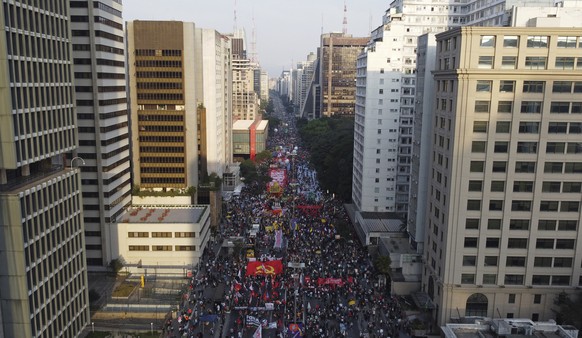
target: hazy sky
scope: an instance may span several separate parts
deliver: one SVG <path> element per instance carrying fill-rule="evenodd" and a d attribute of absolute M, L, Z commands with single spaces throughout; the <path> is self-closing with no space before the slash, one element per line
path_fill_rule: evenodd
<path fill-rule="evenodd" d="M 283 69 L 289 69 L 292 63 L 304 60 L 309 52 L 316 52 L 323 23 L 323 33 L 342 31 L 344 0 L 236 0 L 237 27 L 246 29 L 247 47 L 250 53 L 250 44 L 252 37 L 252 19 L 254 14 L 257 53 L 260 63 L 269 73 L 269 77 L 278 77 Z M 123 0 L 123 15 L 125 21 L 136 20 L 173 20 L 194 22 L 197 27 L 214 29 L 224 34 L 233 32 L 235 0 Z M 392 0 L 346 0 L 348 25 L 348 33 L 357 36 L 369 36 L 371 26 L 375 28 L 381 24 L 382 16 Z"/>

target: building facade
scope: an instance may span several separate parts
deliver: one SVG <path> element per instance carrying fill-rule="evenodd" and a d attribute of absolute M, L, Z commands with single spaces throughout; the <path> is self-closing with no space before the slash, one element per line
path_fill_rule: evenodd
<path fill-rule="evenodd" d="M 32 5 L 26 1 L 6 1 L 0 9 L 1 25 L 5 28 L 0 36 L 1 105 L 0 114 L 0 176 L 0 269 L 1 337 L 79 337 L 89 321 L 89 308 L 81 186 L 80 161 L 70 155 L 76 151 L 78 141 L 73 77 L 72 46 L 70 32 L 69 0 L 46 0 Z"/>
<path fill-rule="evenodd" d="M 131 202 L 131 185 L 129 131 L 129 117 L 127 102 L 125 68 L 125 50 L 121 1 L 109 0 L 91 1 L 71 1 L 71 26 L 73 38 L 73 53 L 79 139 L 78 155 L 85 161 L 82 172 L 84 218 L 88 267 L 92 269 L 104 269 L 111 260 L 111 250 L 108 239 L 111 225 Z"/>
<path fill-rule="evenodd" d="M 369 40 L 369 37 L 353 37 L 352 35 L 340 33 L 328 33 L 321 36 L 321 45 L 319 49 L 320 70 L 321 92 L 321 112 L 322 116 L 316 116 L 316 118 L 323 117 L 328 117 L 336 115 L 345 116 L 354 116 L 356 67 L 356 59 Z"/>
<path fill-rule="evenodd" d="M 233 87 L 232 102 L 233 118 L 235 121 L 240 120 L 253 120 L 257 118 L 259 108 L 258 101 L 258 95 L 254 90 L 254 70 L 249 59 L 237 59 L 233 58 L 232 63 L 232 77 Z"/>
<path fill-rule="evenodd" d="M 580 235 L 580 202 L 582 195 L 582 124 L 578 114 L 582 113 L 582 72 L 579 49 L 582 45 L 582 28 L 559 28 L 558 17 L 529 20 L 529 27 L 493 28 L 466 27 L 453 29 L 437 35 L 436 81 L 429 185 L 429 197 L 426 214 L 427 232 L 424 249 L 425 272 L 422 286 L 435 303 L 434 317 L 438 324 L 459 316 L 518 317 L 546 320 L 554 317 L 552 310 L 556 298 L 561 292 L 574 293 L 582 282 L 582 261 Z"/>

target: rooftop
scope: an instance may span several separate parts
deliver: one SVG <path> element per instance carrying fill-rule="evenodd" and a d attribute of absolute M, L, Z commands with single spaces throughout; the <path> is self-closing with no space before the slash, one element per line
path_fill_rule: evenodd
<path fill-rule="evenodd" d="M 358 218 L 358 220 L 362 226 L 366 233 L 375 232 L 402 232 L 404 224 L 401 219 L 396 216 L 395 214 L 386 212 L 360 212 Z"/>
<path fill-rule="evenodd" d="M 547 322 L 534 322 L 528 319 L 494 319 L 478 317 L 466 317 L 459 323 L 449 323 L 441 327 L 446 338 L 494 338 L 503 336 L 509 338 L 577 338 L 578 334 L 578 330 L 574 327 L 557 325 L 555 321 L 551 320 Z"/>
<path fill-rule="evenodd" d="M 120 223 L 199 223 L 201 219 L 208 207 L 207 205 L 186 205 L 182 206 L 146 205 L 141 205 L 143 206 L 129 208 L 120 218 Z"/>

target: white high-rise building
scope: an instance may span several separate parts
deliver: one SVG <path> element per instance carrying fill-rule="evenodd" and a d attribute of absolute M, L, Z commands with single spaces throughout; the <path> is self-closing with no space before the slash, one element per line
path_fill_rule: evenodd
<path fill-rule="evenodd" d="M 448 6 L 441 1 L 412 1 L 401 0 L 393 2 L 383 18 L 383 24 L 373 31 L 369 44 L 358 58 L 357 65 L 354 152 L 352 198 L 358 210 L 362 212 L 395 212 L 404 218 L 408 210 L 408 199 L 412 157 L 412 142 L 416 77 L 416 49 L 418 36 L 424 33 L 444 31 L 452 21 Z"/>
<path fill-rule="evenodd" d="M 131 186 L 129 128 L 129 116 L 127 104 L 125 65 L 125 51 L 122 12 L 122 6 L 119 1 L 111 0 L 71 1 L 71 26 L 73 38 L 73 50 L 79 143 L 78 154 L 85 162 L 82 172 L 84 217 L 88 268 L 95 270 L 106 268 L 111 260 L 110 227 L 131 203 Z"/>

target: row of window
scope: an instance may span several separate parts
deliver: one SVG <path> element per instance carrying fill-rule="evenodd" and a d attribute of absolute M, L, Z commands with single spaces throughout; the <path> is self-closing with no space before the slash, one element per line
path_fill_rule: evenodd
<path fill-rule="evenodd" d="M 552 101 L 550 107 L 550 114 L 578 114 L 582 113 L 582 102 Z M 543 101 L 521 101 L 520 106 L 520 112 L 526 114 L 542 114 Z M 474 113 L 490 113 L 491 107 L 491 101 L 485 100 L 475 100 Z M 498 101 L 497 112 L 500 113 L 512 113 L 514 102 L 512 101 Z M 437 100 L 437 109 L 447 110 L 447 102 L 443 99 Z M 452 101 L 450 104 L 450 108 L 452 108 Z"/>
<path fill-rule="evenodd" d="M 573 264 L 573 257 L 534 257 L 534 267 L 562 267 L 571 268 Z M 506 267 L 525 267 L 527 262 L 527 256 L 506 256 Z M 477 266 L 477 256 L 471 255 L 463 255 L 462 266 Z M 486 256 L 485 258 L 486 266 L 498 266 L 498 256 Z"/>
<path fill-rule="evenodd" d="M 582 48 L 582 37 L 572 36 L 559 36 L 555 38 L 557 47 L 560 48 Z M 550 36 L 527 36 L 526 41 L 526 48 L 548 48 L 550 41 Z M 505 35 L 502 40 L 502 46 L 505 48 L 519 48 L 520 36 L 513 36 Z M 480 37 L 480 47 L 491 48 L 496 46 L 496 36 L 490 35 L 484 35 Z"/>
<path fill-rule="evenodd" d="M 582 182 L 571 182 L 549 181 L 543 181 L 542 186 L 542 192 L 555 193 L 580 193 L 582 190 Z M 534 186 L 534 181 L 514 181 L 513 188 L 513 192 L 533 192 Z M 469 180 L 468 191 L 473 192 L 483 192 L 483 181 L 479 180 Z M 506 181 L 491 181 L 491 192 L 504 192 Z M 506 162 L 502 162 L 501 168 L 493 167 L 493 172 L 498 172 L 496 169 L 505 173 L 505 166 Z"/>
<path fill-rule="evenodd" d="M 574 249 L 575 245 L 575 239 L 542 239 L 538 238 L 536 241 L 536 249 L 569 250 Z M 527 249 L 529 240 L 528 238 L 508 238 L 507 249 Z M 464 248 L 478 248 L 479 244 L 479 237 L 464 237 Z M 485 240 L 485 248 L 500 248 L 500 238 L 496 237 L 487 237 Z"/>
<path fill-rule="evenodd" d="M 178 245 L 174 246 L 174 250 L 171 245 L 152 245 L 150 250 L 150 246 L 148 245 L 130 245 L 129 247 L 129 251 L 192 251 L 196 251 L 196 246 L 192 245 L 187 246 L 183 245 Z"/>
<path fill-rule="evenodd" d="M 538 220 L 537 229 L 539 231 L 561 231 L 577 231 L 578 221 L 576 220 Z M 529 230 L 530 226 L 530 219 L 509 219 L 509 230 Z M 480 227 L 480 218 L 467 218 L 465 221 L 465 229 L 470 230 L 478 230 Z M 487 219 L 487 230 L 501 230 L 502 226 L 502 220 L 493 218 L 494 219 Z"/>
<path fill-rule="evenodd" d="M 544 201 L 546 200 L 540 202 L 539 211 L 544 212 L 578 212 L 580 208 L 580 201 Z M 532 201 L 524 200 L 513 200 L 511 203 L 511 211 L 531 211 L 532 207 Z M 470 199 L 467 202 L 467 211 L 481 211 L 482 207 L 482 200 Z M 489 211 L 503 211 L 504 200 L 489 200 Z"/>
<path fill-rule="evenodd" d="M 551 134 L 582 134 L 582 122 L 549 122 L 547 132 Z M 519 133 L 534 134 L 539 134 L 540 130 L 540 122 L 532 121 L 520 121 L 518 131 Z M 473 126 L 473 133 L 487 133 L 488 121 L 474 121 Z M 508 142 L 502 141 L 497 141 L 496 144 L 499 142 Z M 479 140 L 474 142 L 480 142 Z"/>
<path fill-rule="evenodd" d="M 137 66 L 135 67 L 153 67 L 166 68 L 170 67 L 177 68 L 181 68 L 182 66 L 182 61 L 176 60 L 137 60 L 135 65 Z"/>
<path fill-rule="evenodd" d="M 532 285 L 558 285 L 563 286 L 570 285 L 571 276 L 567 275 L 532 275 Z M 525 275 L 517 274 L 505 274 L 504 279 L 504 285 L 524 285 Z M 497 274 L 483 274 L 482 285 L 497 285 Z M 476 275 L 464 273 L 461 276 L 461 284 L 476 284 Z"/>
<path fill-rule="evenodd" d="M 194 232 L 174 232 L 173 234 L 175 238 L 192 238 L 196 237 L 196 233 Z M 150 237 L 150 233 L 148 232 L 128 232 L 128 237 L 131 238 L 148 238 Z M 151 237 L 154 238 L 171 238 L 172 236 L 172 232 L 151 232 Z"/>
<path fill-rule="evenodd" d="M 143 49 L 136 49 L 135 51 L 135 55 L 138 56 L 181 56 L 183 51 L 179 50 L 163 50 Z"/>
<path fill-rule="evenodd" d="M 554 69 L 582 69 L 582 58 L 570 57 L 556 57 L 554 63 Z M 548 58 L 544 56 L 526 56 L 524 65 L 519 68 L 520 69 L 526 69 L 545 70 L 548 66 Z M 478 57 L 478 63 L 477 67 L 480 69 L 493 69 L 495 64 L 495 56 L 483 55 Z M 502 56 L 500 68 L 503 69 L 518 69 L 518 62 L 517 56 Z M 455 65 L 448 62 L 448 58 L 444 58 L 440 69 L 451 69 L 455 67 Z M 455 58 L 453 58 L 454 63 Z"/>
<path fill-rule="evenodd" d="M 544 162 L 544 173 L 582 173 L 582 162 Z M 515 161 L 515 173 L 535 173 L 536 162 L 524 161 Z M 485 161 L 470 161 L 470 172 L 484 173 Z M 492 172 L 506 172 L 507 168 L 506 162 L 502 161 L 492 161 Z"/>
<path fill-rule="evenodd" d="M 553 81 L 552 86 L 552 93 L 582 93 L 582 82 L 564 81 Z M 543 93 L 546 85 L 546 81 L 523 81 L 522 92 L 525 93 Z M 499 83 L 499 92 L 504 93 L 511 93 L 515 92 L 516 85 L 516 81 L 510 80 L 501 80 Z M 491 92 L 494 84 L 492 80 L 478 80 L 476 83 L 476 92 Z"/>

